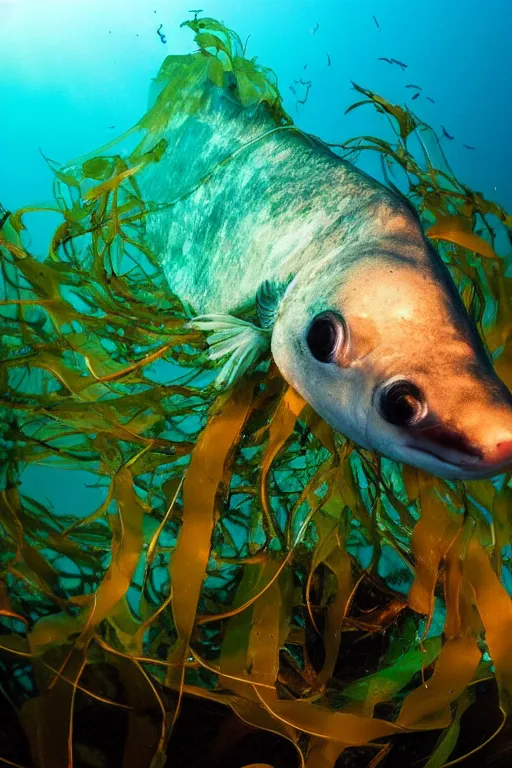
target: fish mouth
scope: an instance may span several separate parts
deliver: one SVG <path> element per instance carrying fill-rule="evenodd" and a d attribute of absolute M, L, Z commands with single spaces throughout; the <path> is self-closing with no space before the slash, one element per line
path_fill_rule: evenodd
<path fill-rule="evenodd" d="M 437 453 L 427 448 L 417 448 L 416 446 L 408 444 L 407 448 L 411 451 L 422 456 L 430 456 L 441 465 L 440 472 L 444 477 L 465 480 L 469 480 L 479 478 L 492 477 L 500 473 L 500 467 L 492 467 L 484 464 L 474 457 L 457 461 L 449 461 L 441 456 Z"/>
<path fill-rule="evenodd" d="M 424 455 L 428 455 L 434 457 L 438 461 L 447 466 L 455 468 L 464 468 L 464 464 L 458 464 L 448 461 L 442 457 L 438 454 L 430 450 L 426 449 L 421 449 L 416 447 L 409 444 L 410 445 L 405 446 L 416 453 Z"/>
<path fill-rule="evenodd" d="M 480 479 L 492 477 L 499 474 L 505 469 L 509 462 L 505 462 L 501 465 L 495 465 L 491 466 L 474 458 L 457 462 L 447 460 L 437 453 L 426 448 L 419 448 L 407 443 L 407 449 L 419 455 L 432 457 L 435 461 L 441 465 L 440 470 L 441 475 L 448 478 L 459 479 Z"/>

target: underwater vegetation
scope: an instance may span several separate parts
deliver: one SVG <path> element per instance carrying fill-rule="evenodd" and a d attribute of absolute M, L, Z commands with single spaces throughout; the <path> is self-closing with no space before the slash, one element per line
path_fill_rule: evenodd
<path fill-rule="evenodd" d="M 443 480 L 364 451 L 331 430 L 283 380 L 269 359 L 225 393 L 217 392 L 204 334 L 189 327 L 190 309 L 170 294 L 156 255 L 144 244 L 147 221 L 164 204 L 144 198 L 137 180 L 175 150 L 165 138 L 172 115 L 192 115 L 201 109 L 201 99 L 191 98 L 190 84 L 214 84 L 244 111 L 268 110 L 278 125 L 289 125 L 273 72 L 246 58 L 238 35 L 211 18 L 187 21 L 199 50 L 187 57 L 182 80 L 171 77 L 175 56 L 167 57 L 156 80 L 154 104 L 135 127 L 100 150 L 63 167 L 53 163 L 55 205 L 0 212 L 1 299 L 0 304 L 0 529 L 0 691 L 25 733 L 30 752 L 22 763 L 4 738 L 0 746 L 0 763 L 48 768 L 89 765 L 153 768 L 166 765 L 184 698 L 193 697 L 223 704 L 247 725 L 281 736 L 293 746 L 297 767 L 327 768 L 351 755 L 361 765 L 391 764 L 400 745 L 419 733 L 431 735 L 416 746 L 415 763 L 431 768 L 457 763 L 465 756 L 459 740 L 466 717 L 492 695 L 502 726 L 512 707 L 512 477 L 466 483 Z M 499 255 L 499 241 L 512 248 L 512 215 L 455 179 L 430 128 L 411 111 L 355 84 L 360 99 L 349 109 L 376 108 L 391 139 L 362 136 L 331 147 L 351 161 L 368 152 L 379 154 L 387 183 L 414 204 L 449 268 L 503 381 L 512 388 L 512 325 L 510 253 Z M 78 513 L 82 484 L 63 513 L 26 488 L 23 475 L 37 464 L 55 476 L 77 469 L 103 492 L 102 503 L 85 515 Z M 102 754 L 92 731 L 85 737 L 79 722 L 92 707 L 124 713 L 126 738 L 113 759 Z M 27 218 L 49 212 L 60 218 L 44 258 L 31 253 Z M 466 752 L 477 750 L 496 733 L 476 734 Z M 208 185 L 215 169 L 207 167 L 201 184 Z"/>

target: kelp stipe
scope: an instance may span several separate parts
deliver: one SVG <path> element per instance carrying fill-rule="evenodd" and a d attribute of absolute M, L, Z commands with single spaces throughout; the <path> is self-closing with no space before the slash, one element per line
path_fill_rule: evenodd
<path fill-rule="evenodd" d="M 165 133 L 175 108 L 193 117 L 202 107 L 197 85 L 227 93 L 234 109 L 245 109 L 252 120 L 268 111 L 284 130 L 295 130 L 282 105 L 273 73 L 244 58 L 238 37 L 213 19 L 190 20 L 199 52 L 186 57 L 168 57 L 155 83 L 152 107 L 135 128 L 100 151 L 55 171 L 55 207 L 62 217 L 43 260 L 34 257 L 26 243 L 23 216 L 34 207 L 1 215 L 1 466 L 0 520 L 3 542 L 0 584 L 2 692 L 15 705 L 36 765 L 55 768 L 84 763 L 84 749 L 98 746 L 74 737 L 88 705 L 124 713 L 126 742 L 114 759 L 128 768 L 163 765 L 184 694 L 224 703 L 246 723 L 280 735 L 295 747 L 297 766 L 332 766 L 345 750 L 365 746 L 363 761 L 375 766 L 413 731 L 436 731 L 440 737 L 423 743 L 429 768 L 459 757 L 457 741 L 467 708 L 479 705 L 482 680 L 496 679 L 498 706 L 508 715 L 512 690 L 512 623 L 510 541 L 511 478 L 469 483 L 445 482 L 372 455 L 336 435 L 282 380 L 269 360 L 223 396 L 215 392 L 203 334 L 187 328 L 190 312 L 166 287 L 156 256 L 143 244 L 149 214 L 168 209 L 195 184 L 208 184 L 218 165 L 231 157 L 205 157 L 202 173 L 164 199 L 157 183 L 165 163 L 176 161 Z M 495 253 L 495 228 L 504 227 L 510 238 L 512 219 L 503 209 L 457 182 L 447 166 L 437 168 L 421 134 L 431 130 L 409 111 L 355 86 L 390 122 L 397 137 L 393 144 L 368 135 L 342 144 L 346 156 L 369 150 L 381 153 L 390 185 L 399 167 L 408 181 L 398 189 L 413 202 L 454 276 L 504 382 L 512 386 L 510 281 L 504 259 Z M 56 479 L 78 468 L 89 485 L 96 485 L 101 500 L 85 514 L 76 509 L 76 498 L 59 511 L 46 498 L 31 498 L 25 478 L 33 467 L 44 467 Z M 145 199 L 139 179 L 155 179 L 156 199 Z M 426 150 L 421 156 L 411 153 L 413 135 Z"/>

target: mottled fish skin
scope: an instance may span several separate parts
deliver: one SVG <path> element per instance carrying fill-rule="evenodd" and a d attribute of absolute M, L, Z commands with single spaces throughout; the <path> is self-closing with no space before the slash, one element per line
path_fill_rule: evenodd
<path fill-rule="evenodd" d="M 255 300 L 259 286 L 265 281 L 291 281 L 282 295 L 271 335 L 272 355 L 282 375 L 330 425 L 360 445 L 442 476 L 462 479 L 491 476 L 512 463 L 512 396 L 495 372 L 444 263 L 424 235 L 417 214 L 402 198 L 292 127 L 278 128 L 266 106 L 242 110 L 228 92 L 203 80 L 199 96 L 201 107 L 194 116 L 176 116 L 163 130 L 170 147 L 159 163 L 149 167 L 140 178 L 143 195 L 163 206 L 146 218 L 148 244 L 159 255 L 171 289 L 198 313 L 233 314 Z M 382 388 L 397 379 L 408 380 L 420 388 L 427 406 L 426 417 L 418 426 L 397 426 L 384 417 L 379 399 Z M 313 319 L 325 310 L 343 316 L 347 330 L 340 355 L 327 366 L 313 357 L 306 338 Z"/>
<path fill-rule="evenodd" d="M 254 298 L 258 285 L 265 279 L 285 279 L 312 265 L 344 271 L 358 258 L 356 245 L 379 237 L 379 213 L 390 216 L 404 205 L 391 192 L 374 180 L 292 128 L 279 129 L 263 106 L 255 113 L 242 113 L 238 106 L 227 101 L 220 88 L 209 87 L 209 99 L 199 116 L 187 118 L 177 123 L 169 137 L 174 149 L 141 178 L 141 186 L 156 203 L 177 199 L 188 190 L 196 189 L 173 207 L 171 216 L 168 210 L 147 217 L 147 238 L 154 250 L 161 255 L 163 267 L 174 291 L 198 312 L 232 312 Z M 200 180 L 220 161 L 238 152 L 235 157 L 218 168 L 208 182 L 201 184 Z"/>

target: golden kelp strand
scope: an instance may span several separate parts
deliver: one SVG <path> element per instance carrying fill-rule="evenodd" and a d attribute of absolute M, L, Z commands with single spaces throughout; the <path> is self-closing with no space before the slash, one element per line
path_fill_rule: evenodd
<path fill-rule="evenodd" d="M 409 605 L 419 613 L 427 614 L 432 619 L 434 606 L 434 590 L 437 580 L 440 562 L 456 536 L 460 527 L 462 520 L 449 511 L 446 504 L 442 501 L 436 490 L 437 483 L 422 473 L 420 479 L 421 516 L 413 532 L 411 544 L 412 551 L 415 558 L 415 580 L 409 593 Z"/>
<path fill-rule="evenodd" d="M 481 657 L 481 653 L 474 637 L 469 635 L 451 640 L 447 640 L 441 650 L 432 675 L 421 687 L 411 692 L 405 700 L 396 722 L 404 727 L 427 728 L 446 727 L 451 721 L 451 713 L 449 705 L 463 694 L 472 680 Z"/>
<path fill-rule="evenodd" d="M 172 660 L 184 659 L 189 644 L 210 551 L 211 537 L 214 523 L 215 507 L 220 483 L 225 480 L 228 469 L 227 463 L 234 446 L 239 438 L 243 426 L 248 416 L 253 394 L 254 382 L 248 381 L 234 394 L 223 412 L 213 417 L 211 422 L 203 433 L 192 455 L 190 466 L 185 477 L 183 492 L 183 521 L 176 548 L 171 561 L 170 576 L 174 594 L 172 606 L 174 621 L 178 637 L 176 648 L 172 652 Z"/>
<path fill-rule="evenodd" d="M 262 459 L 261 466 L 260 486 L 261 500 L 267 525 L 267 535 L 273 538 L 278 537 L 284 545 L 273 514 L 267 488 L 267 478 L 271 464 L 287 440 L 291 435 L 298 417 L 305 406 L 305 401 L 292 387 L 288 387 L 278 405 L 270 426 L 268 446 Z"/>
<path fill-rule="evenodd" d="M 467 249 L 487 258 L 492 259 L 498 259 L 497 255 L 487 241 L 473 233 L 471 223 L 467 218 L 455 216 L 446 216 L 437 220 L 436 224 L 427 230 L 426 234 L 430 239 L 447 241 L 453 244 L 462 246 Z"/>
<path fill-rule="evenodd" d="M 339 528 L 333 531 L 334 545 L 328 555 L 322 560 L 334 576 L 336 581 L 335 593 L 328 606 L 325 621 L 324 639 L 325 655 L 324 663 L 317 676 L 315 688 L 321 689 L 331 677 L 339 654 L 340 648 L 342 625 L 354 592 L 351 562 L 345 547 L 345 538 Z"/>
<path fill-rule="evenodd" d="M 466 558 L 466 571 L 468 580 L 474 590 L 476 606 L 480 615 L 485 631 L 486 642 L 496 671 L 496 676 L 500 692 L 500 701 L 505 712 L 509 712 L 512 687 L 512 601 L 500 582 L 492 567 L 488 557 L 477 540 L 473 539 L 469 542 Z"/>
<path fill-rule="evenodd" d="M 456 713 L 452 723 L 442 734 L 439 739 L 431 756 L 425 765 L 425 768 L 442 768 L 446 763 L 447 759 L 453 751 L 457 743 L 460 731 L 460 721 L 462 716 L 466 710 L 474 701 L 474 697 L 470 689 L 462 694 L 458 702 Z"/>

